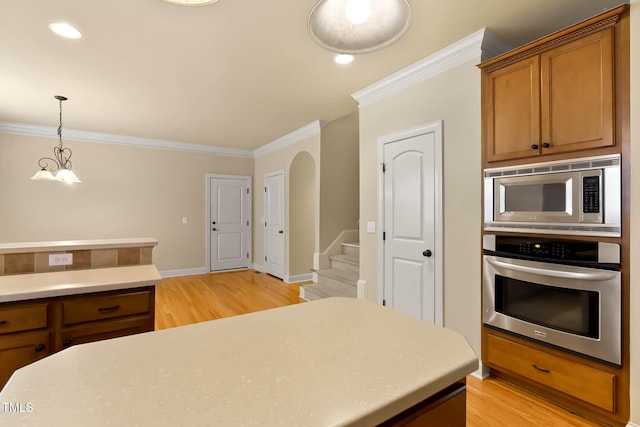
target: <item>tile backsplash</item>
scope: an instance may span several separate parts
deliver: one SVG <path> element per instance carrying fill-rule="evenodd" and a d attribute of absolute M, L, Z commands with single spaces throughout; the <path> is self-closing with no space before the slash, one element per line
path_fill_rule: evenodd
<path fill-rule="evenodd" d="M 0 254 L 0 275 L 23 274 L 83 269 L 102 268 L 136 265 L 151 264 L 153 247 L 148 245 L 143 247 L 135 247 L 100 249 L 70 250 L 62 251 L 40 252 L 10 253 Z M 67 253 L 73 254 L 73 264 L 65 266 L 49 266 L 49 255 Z"/>

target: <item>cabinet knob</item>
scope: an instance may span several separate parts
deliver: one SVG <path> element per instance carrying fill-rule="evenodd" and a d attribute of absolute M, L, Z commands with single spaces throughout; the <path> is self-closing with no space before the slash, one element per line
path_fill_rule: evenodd
<path fill-rule="evenodd" d="M 45 344 L 41 343 L 40 343 L 35 346 L 35 350 L 36 352 L 40 352 L 44 350 L 46 348 Z"/>
<path fill-rule="evenodd" d="M 70 339 L 65 339 L 63 342 L 63 347 L 68 347 L 72 344 L 72 340 Z"/>
<path fill-rule="evenodd" d="M 550 143 L 544 142 L 543 144 L 542 142 L 542 147 L 544 148 L 548 148 L 552 145 Z"/>
<path fill-rule="evenodd" d="M 535 144 L 533 144 L 529 147 L 534 150 L 535 150 L 539 149 L 539 145 Z"/>
<path fill-rule="evenodd" d="M 423 251 L 422 255 L 426 257 L 431 257 L 432 255 L 432 251 L 428 249 L 427 249 Z"/>
<path fill-rule="evenodd" d="M 8 323 L 8 321 L 6 320 L 0 320 L 0 325 L 3 325 Z"/>

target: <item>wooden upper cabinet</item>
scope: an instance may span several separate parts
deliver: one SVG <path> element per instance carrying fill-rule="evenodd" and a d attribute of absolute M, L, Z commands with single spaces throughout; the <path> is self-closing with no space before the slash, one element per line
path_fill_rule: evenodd
<path fill-rule="evenodd" d="M 541 88 L 541 114 L 542 154 L 562 153 L 614 145 L 614 89 L 614 63 L 613 28 L 610 27 L 596 33 L 546 52 L 540 56 Z"/>
<path fill-rule="evenodd" d="M 492 72 L 487 75 L 485 81 L 485 94 L 486 122 L 488 139 L 487 150 L 487 156 L 490 161 L 497 161 L 523 158 L 538 154 L 538 147 L 531 149 L 532 145 L 540 146 L 540 73 L 539 56 L 534 56 Z"/>
<path fill-rule="evenodd" d="M 536 157 L 548 155 L 563 155 L 584 150 L 599 149 L 615 146 L 616 118 L 616 47 L 615 42 L 616 24 L 624 8 L 621 7 L 485 62 L 478 66 L 482 69 L 483 103 L 484 160 L 489 163 L 522 159 L 528 161 Z"/>

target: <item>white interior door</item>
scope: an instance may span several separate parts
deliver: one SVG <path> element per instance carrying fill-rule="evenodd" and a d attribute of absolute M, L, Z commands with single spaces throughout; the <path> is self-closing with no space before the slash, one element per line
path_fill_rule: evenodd
<path fill-rule="evenodd" d="M 210 230 L 210 271 L 248 268 L 250 261 L 250 218 L 251 214 L 250 203 L 250 177 L 229 177 L 211 176 L 210 181 L 210 216 L 209 220 Z"/>
<path fill-rule="evenodd" d="M 265 206 L 264 210 L 265 216 L 265 269 L 267 273 L 277 277 L 283 279 L 285 274 L 285 204 L 284 171 L 277 172 L 265 175 Z"/>
<path fill-rule="evenodd" d="M 441 227 L 441 122 L 428 127 L 420 128 L 394 138 L 383 144 L 383 233 L 383 304 L 436 324 L 442 324 L 442 289 L 441 270 L 442 260 Z"/>

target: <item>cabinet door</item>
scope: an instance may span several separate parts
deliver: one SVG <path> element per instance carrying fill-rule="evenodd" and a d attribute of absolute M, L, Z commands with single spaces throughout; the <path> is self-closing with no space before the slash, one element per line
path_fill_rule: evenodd
<path fill-rule="evenodd" d="M 486 129 L 486 158 L 488 162 L 523 158 L 539 155 L 540 133 L 540 76 L 539 57 L 534 56 L 489 73 L 485 75 L 484 105 Z"/>
<path fill-rule="evenodd" d="M 41 331 L 28 333 L 14 334 L 0 337 L 0 387 L 1 389 L 15 370 L 42 358 L 50 354 L 50 336 L 49 331 Z"/>
<path fill-rule="evenodd" d="M 613 28 L 608 28 L 541 54 L 541 116 L 542 154 L 562 153 L 614 145 L 614 49 Z"/>

